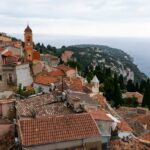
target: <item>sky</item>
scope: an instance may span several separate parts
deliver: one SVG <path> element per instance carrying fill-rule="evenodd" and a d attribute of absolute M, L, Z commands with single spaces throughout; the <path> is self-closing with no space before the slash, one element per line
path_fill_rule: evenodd
<path fill-rule="evenodd" d="M 143 71 L 150 76 L 149 63 L 150 65 L 150 41 L 150 0 L 0 0 L 0 32 L 4 32 L 11 35 L 21 38 L 23 41 L 23 32 L 28 23 L 32 29 L 34 34 L 33 38 L 35 42 L 40 42 L 46 44 L 51 44 L 52 46 L 61 47 L 62 45 L 85 44 L 97 44 L 106 45 L 122 49 L 129 54 L 135 58 L 135 62 L 139 67 Z"/>
<path fill-rule="evenodd" d="M 40 34 L 51 35 L 60 35 L 89 36 L 93 36 L 100 37 L 98 36 L 109 37 L 150 37 L 150 0 L 1 0 L 0 5 L 0 31 L 11 33 L 19 33 L 21 34 L 27 23 L 34 29 L 34 33 Z"/>

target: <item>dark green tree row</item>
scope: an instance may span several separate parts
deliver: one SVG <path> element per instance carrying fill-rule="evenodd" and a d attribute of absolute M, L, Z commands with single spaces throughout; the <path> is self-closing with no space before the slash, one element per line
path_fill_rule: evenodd
<path fill-rule="evenodd" d="M 91 65 L 89 65 L 85 68 L 84 77 L 86 77 L 87 81 L 90 82 L 94 76 L 95 75 L 97 76 L 100 82 L 101 83 L 105 86 L 99 90 L 104 91 L 104 94 L 107 99 L 107 100 L 111 102 L 113 106 L 118 107 L 119 105 L 123 105 L 135 107 L 138 106 L 137 100 L 135 98 L 127 99 L 122 99 L 122 93 L 126 91 L 133 92 L 139 92 L 143 94 L 144 94 L 143 105 L 144 106 L 146 106 L 150 108 L 150 85 L 149 87 L 150 82 L 148 79 L 147 83 L 145 80 L 141 80 L 140 84 L 139 82 L 135 83 L 131 80 L 130 79 L 127 83 L 126 81 L 123 77 L 123 75 L 121 75 L 117 76 L 117 74 L 113 72 L 112 72 L 110 68 L 105 68 L 101 66 L 96 66 L 94 70 Z"/>
<path fill-rule="evenodd" d="M 119 78 L 118 78 L 117 74 L 114 74 L 113 78 L 112 76 L 107 77 L 104 82 L 104 95 L 108 101 L 110 101 L 113 106 L 117 108 L 118 106 L 122 105 L 123 101 L 122 99 L 122 95 L 119 82 Z"/>
<path fill-rule="evenodd" d="M 143 107 L 148 107 L 150 110 L 150 79 L 148 79 L 146 83 L 146 87 L 144 92 L 144 96 L 142 104 Z"/>
<path fill-rule="evenodd" d="M 53 53 L 55 54 L 57 51 L 56 47 L 53 47 L 50 45 L 45 46 L 42 42 L 42 44 L 40 43 L 36 43 L 38 44 L 34 44 L 34 49 L 35 49 L 41 53 L 45 53 L 43 54 L 50 53 L 48 54 Z"/>
<path fill-rule="evenodd" d="M 127 91 L 132 92 L 136 92 L 137 91 L 141 93 L 144 93 L 146 85 L 146 80 L 141 80 L 141 81 L 139 84 L 138 82 L 134 83 L 132 80 L 128 80 L 126 88 L 127 88 Z"/>

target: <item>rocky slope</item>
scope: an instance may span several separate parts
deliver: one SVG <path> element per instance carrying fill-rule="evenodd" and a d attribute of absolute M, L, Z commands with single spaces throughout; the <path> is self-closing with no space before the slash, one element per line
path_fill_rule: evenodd
<path fill-rule="evenodd" d="M 134 64 L 133 59 L 131 56 L 119 49 L 113 48 L 107 46 L 99 45 L 75 45 L 67 47 L 67 49 L 73 51 L 74 53 L 73 58 L 77 60 L 82 66 L 86 66 L 88 64 L 94 64 L 99 65 L 110 68 L 114 71 L 118 73 L 118 74 L 122 74 L 127 80 L 131 79 L 134 80 L 139 81 L 144 78 L 146 78 L 146 75 L 139 70 L 137 66 L 137 65 Z"/>

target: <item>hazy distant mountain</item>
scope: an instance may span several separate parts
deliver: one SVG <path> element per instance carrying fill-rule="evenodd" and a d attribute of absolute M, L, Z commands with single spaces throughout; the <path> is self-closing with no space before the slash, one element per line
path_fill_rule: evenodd
<path fill-rule="evenodd" d="M 92 63 L 93 64 L 102 65 L 100 66 L 110 67 L 111 69 L 119 74 L 123 74 L 123 76 L 127 79 L 134 79 L 139 81 L 140 80 L 147 77 L 147 76 L 138 69 L 137 64 L 136 66 L 133 62 L 133 58 L 129 55 L 123 51 L 119 49 L 113 48 L 107 46 L 101 45 L 75 45 L 67 47 L 67 49 L 73 51 L 74 53 L 73 57 L 84 66 L 85 66 Z"/>

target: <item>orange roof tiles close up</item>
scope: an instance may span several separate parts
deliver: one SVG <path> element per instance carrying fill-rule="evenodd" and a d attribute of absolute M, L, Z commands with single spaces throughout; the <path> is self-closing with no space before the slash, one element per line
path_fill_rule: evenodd
<path fill-rule="evenodd" d="M 8 56 L 12 56 L 12 52 L 11 51 L 7 51 L 1 55 L 5 56 L 8 57 Z"/>
<path fill-rule="evenodd" d="M 139 137 L 140 139 L 150 142 L 150 133 L 147 133 Z"/>
<path fill-rule="evenodd" d="M 99 137 L 100 135 L 99 129 L 97 127 L 95 122 L 89 113 L 83 113 L 81 114 L 74 114 L 62 116 L 58 116 L 47 118 L 36 119 L 26 120 L 19 120 L 19 124 L 18 122 L 21 139 L 21 141 L 22 145 L 27 146 L 37 145 L 65 141 L 73 140 L 82 139 L 90 137 Z"/>
<path fill-rule="evenodd" d="M 109 117 L 108 117 L 105 111 L 101 110 L 97 110 L 95 111 L 91 111 L 90 113 L 93 117 L 95 120 L 109 121 L 114 121 Z"/>
<path fill-rule="evenodd" d="M 35 81 L 34 82 L 39 84 L 48 85 L 52 83 L 54 83 L 58 81 L 59 80 L 55 77 L 53 77 L 45 75 L 39 75 L 35 77 Z"/>
<path fill-rule="evenodd" d="M 68 66 L 62 65 L 57 66 L 56 68 L 61 70 L 65 72 L 72 70 L 76 70 L 75 69 Z"/>
<path fill-rule="evenodd" d="M 118 123 L 118 128 L 121 132 L 122 131 L 132 132 L 133 130 L 126 121 L 122 120 L 120 121 L 122 122 Z"/>
<path fill-rule="evenodd" d="M 76 91 L 83 92 L 84 88 L 82 84 L 82 82 L 80 78 L 73 77 L 71 78 L 68 77 L 64 78 L 64 83 L 67 87 L 68 88 L 71 90 Z"/>
<path fill-rule="evenodd" d="M 136 118 L 136 120 L 140 123 L 147 125 L 147 129 L 150 130 L 150 114 L 146 115 L 143 115 Z"/>
<path fill-rule="evenodd" d="M 59 70 L 55 70 L 50 72 L 47 74 L 54 77 L 58 77 L 65 76 L 65 73 L 63 71 Z"/>
<path fill-rule="evenodd" d="M 103 95 L 97 94 L 93 96 L 92 95 L 92 99 L 96 101 L 100 104 L 103 109 L 107 108 L 106 107 L 106 99 Z"/>
<path fill-rule="evenodd" d="M 126 97 L 130 98 L 134 97 L 137 98 L 138 103 L 141 104 L 143 99 L 143 95 L 141 93 L 137 92 L 127 92 L 123 94 L 127 96 Z"/>

